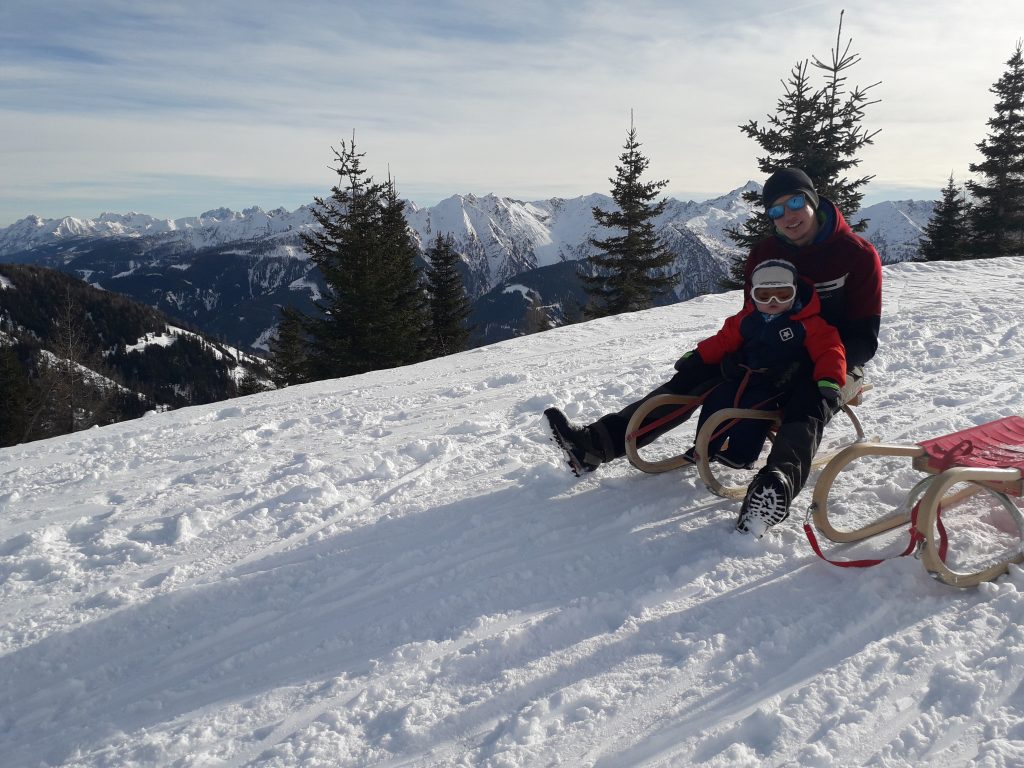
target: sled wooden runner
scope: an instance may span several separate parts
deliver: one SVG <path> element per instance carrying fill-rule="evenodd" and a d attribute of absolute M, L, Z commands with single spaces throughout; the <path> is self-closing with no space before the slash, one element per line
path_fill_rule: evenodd
<path fill-rule="evenodd" d="M 641 457 L 637 444 L 637 439 L 649 430 L 699 407 L 704 397 L 666 394 L 653 397 L 642 404 L 632 416 L 627 426 L 625 445 L 626 455 L 633 466 L 647 473 L 660 473 L 695 464 L 682 454 L 659 460 L 649 461 Z M 746 492 L 746 486 L 727 486 L 715 476 L 708 453 L 708 447 L 713 435 L 727 422 L 739 419 L 757 419 L 773 421 L 776 426 L 781 425 L 782 412 L 777 410 L 765 410 L 726 408 L 716 412 L 705 422 L 695 439 L 696 468 L 702 481 L 711 493 L 724 498 L 743 498 Z M 852 407 L 861 403 L 863 395 L 871 386 L 860 381 L 842 407 L 842 411 L 848 416 L 856 432 L 854 443 L 866 440 L 863 427 Z M 653 411 L 668 406 L 675 406 L 674 410 L 658 421 L 642 427 L 643 423 Z M 821 467 L 837 454 L 833 453 L 816 457 L 812 466 Z"/>
<path fill-rule="evenodd" d="M 940 512 L 962 502 L 980 492 L 994 493 L 1010 514 L 1024 539 L 1024 515 L 1010 496 L 1024 496 L 1024 417 L 1011 416 L 912 445 L 861 442 L 843 449 L 828 462 L 816 482 L 807 516 L 821 533 L 834 542 L 844 543 L 864 540 L 910 522 L 912 541 L 925 567 L 935 578 L 951 586 L 968 587 L 992 580 L 1007 572 L 1010 564 L 1024 562 L 1024 554 L 1019 546 L 994 564 L 969 573 L 954 571 L 946 565 Z M 838 475 L 853 461 L 868 456 L 905 456 L 911 459 L 913 468 L 929 475 L 912 489 L 905 504 L 893 514 L 854 530 L 839 530 L 829 521 L 828 496 Z M 804 526 L 812 545 L 821 557 L 809 525 Z M 950 493 L 957 484 L 966 487 Z M 852 564 L 829 560 L 838 565 Z"/>

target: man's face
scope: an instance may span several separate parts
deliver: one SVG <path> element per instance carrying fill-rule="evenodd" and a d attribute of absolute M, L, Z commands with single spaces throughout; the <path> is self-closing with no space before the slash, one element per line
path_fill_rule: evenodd
<path fill-rule="evenodd" d="M 773 220 L 777 232 L 796 245 L 802 247 L 810 244 L 814 239 L 818 230 L 818 224 L 813 207 L 809 204 L 795 211 L 785 204 L 790 198 L 798 195 L 786 194 L 773 201 L 772 206 L 781 205 L 784 212 L 781 217 Z"/>

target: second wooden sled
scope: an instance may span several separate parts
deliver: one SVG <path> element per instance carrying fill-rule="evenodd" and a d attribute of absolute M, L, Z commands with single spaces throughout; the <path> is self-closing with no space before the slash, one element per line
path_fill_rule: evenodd
<path fill-rule="evenodd" d="M 777 426 L 781 423 L 782 411 L 727 408 L 715 412 L 704 424 L 697 434 L 695 441 L 696 468 L 702 481 L 711 493 L 724 498 L 742 499 L 746 492 L 746 486 L 728 486 L 715 476 L 708 454 L 708 446 L 711 438 L 722 425 L 733 419 L 755 419 L 770 420 Z M 654 411 L 665 406 L 675 406 L 683 410 L 700 402 L 702 397 L 666 394 L 653 397 L 643 403 L 632 416 L 627 427 L 625 445 L 626 455 L 633 466 L 647 473 L 660 473 L 694 464 L 682 454 L 659 460 L 649 461 L 641 457 L 637 444 L 637 438 L 644 420 Z M 862 425 L 852 406 L 861 404 L 863 395 L 871 386 L 860 381 L 843 404 L 842 410 L 851 421 L 856 433 L 854 444 L 866 440 Z M 833 451 L 816 457 L 812 466 L 821 467 L 837 454 Z"/>
<path fill-rule="evenodd" d="M 835 543 L 858 542 L 911 522 L 915 553 L 933 577 L 951 586 L 968 587 L 992 580 L 1007 572 L 1010 564 L 1024 562 L 1022 551 L 1008 553 L 994 564 L 969 572 L 955 571 L 946 565 L 943 544 L 945 537 L 939 518 L 939 513 L 983 491 L 994 494 L 1008 512 L 1024 538 L 1024 516 L 1010 496 L 1024 496 L 1024 418 L 1012 416 L 912 445 L 865 442 L 844 448 L 826 465 L 817 480 L 808 514 L 817 529 Z M 911 459 L 913 468 L 929 475 L 911 490 L 905 503 L 895 513 L 853 530 L 839 530 L 829 519 L 828 497 L 837 476 L 853 461 L 866 456 L 903 456 Z M 960 490 L 949 493 L 956 485 L 964 485 Z M 832 561 L 836 565 L 851 564 Z"/>

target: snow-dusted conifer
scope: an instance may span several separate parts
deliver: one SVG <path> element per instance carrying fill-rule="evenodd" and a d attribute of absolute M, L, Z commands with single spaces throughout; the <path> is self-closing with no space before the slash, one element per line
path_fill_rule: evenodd
<path fill-rule="evenodd" d="M 275 335 L 269 340 L 269 349 L 271 368 L 271 379 L 278 388 L 305 382 L 309 380 L 308 340 L 305 324 L 305 320 L 301 312 L 293 307 L 281 307 L 280 319 Z"/>
<path fill-rule="evenodd" d="M 778 101 L 776 114 L 768 116 L 764 126 L 753 120 L 739 127 L 742 132 L 756 141 L 766 154 L 757 158 L 758 168 L 766 178 L 779 168 L 796 167 L 803 169 L 811 178 L 819 195 L 830 198 L 847 217 L 859 211 L 863 194 L 861 189 L 873 176 L 850 178 L 846 175 L 859 164 L 858 151 L 871 143 L 878 131 L 869 131 L 861 125 L 865 108 L 878 101 L 868 101 L 868 92 L 875 84 L 846 91 L 847 71 L 860 61 L 860 55 L 850 51 L 852 40 L 842 44 L 842 11 L 835 45 L 827 62 L 816 57 L 795 64 L 783 85 L 784 93 Z M 744 225 L 727 231 L 731 240 L 747 250 L 772 232 L 772 223 L 764 216 L 752 216 Z M 742 287 L 745 257 L 734 261 L 730 274 L 722 283 L 725 288 Z M 823 73 L 825 83 L 816 91 L 810 81 L 809 66 Z M 762 203 L 759 193 L 751 191 L 744 194 L 744 199 L 761 208 Z M 854 231 L 863 231 L 867 221 L 851 222 Z"/>
<path fill-rule="evenodd" d="M 432 357 L 429 338 L 431 322 L 430 311 L 420 269 L 417 263 L 419 251 L 412 237 L 405 215 L 405 202 L 398 197 L 395 181 L 390 177 L 382 187 L 379 250 L 381 277 L 381 307 L 383 311 L 381 337 L 378 341 L 381 357 L 382 367 L 393 367 L 421 361 Z"/>
<path fill-rule="evenodd" d="M 0 344 L 0 401 L 5 405 L 0 411 L 0 447 L 15 445 L 25 439 L 30 421 L 30 398 L 32 391 L 32 385 L 18 357 L 14 344 Z"/>
<path fill-rule="evenodd" d="M 338 180 L 327 199 L 317 197 L 312 212 L 321 229 L 301 235 L 305 249 L 321 271 L 330 293 L 318 306 L 323 316 L 311 319 L 306 325 L 311 339 L 310 366 L 313 379 L 345 376 L 415 362 L 424 358 L 427 319 L 425 303 L 415 263 L 416 253 L 393 182 L 375 183 L 362 167 L 363 154 L 356 151 L 354 139 L 335 152 Z"/>
<path fill-rule="evenodd" d="M 471 312 L 471 305 L 466 292 L 464 281 L 457 268 L 461 258 L 455 250 L 452 235 L 439 233 L 427 253 L 428 263 L 427 280 L 431 317 L 431 342 L 434 355 L 441 356 L 465 350 L 468 345 L 470 333 L 467 322 Z"/>
<path fill-rule="evenodd" d="M 977 146 L 985 160 L 969 166 L 970 171 L 983 177 L 982 181 L 967 181 L 968 187 L 973 197 L 970 216 L 972 231 L 971 252 L 976 257 L 990 257 L 1018 253 L 1024 249 L 1024 56 L 1022 42 L 1018 41 L 1015 52 L 1007 62 L 1007 69 L 990 90 L 997 96 L 996 114 L 987 122 L 992 132 Z"/>
<path fill-rule="evenodd" d="M 962 192 L 956 185 L 952 172 L 947 184 L 942 191 L 942 199 L 937 202 L 931 218 L 924 231 L 920 244 L 919 253 L 924 260 L 934 261 L 958 260 L 969 257 L 966 251 L 968 241 L 968 222 L 966 216 L 966 204 Z"/>
<path fill-rule="evenodd" d="M 604 238 L 590 238 L 590 244 L 602 252 L 588 259 L 597 274 L 581 275 L 591 300 L 586 311 L 591 318 L 650 308 L 670 294 L 678 276 L 668 271 L 674 257 L 654 231 L 653 220 L 664 211 L 666 200 L 655 201 L 661 190 L 668 184 L 667 180 L 643 182 L 642 177 L 649 164 L 649 159 L 641 153 L 635 126 L 631 124 L 616 170 L 617 176 L 612 179 L 611 195 L 618 208 L 608 212 L 595 205 L 592 211 L 596 223 L 614 233 Z"/>
<path fill-rule="evenodd" d="M 321 229 L 300 235 L 305 249 L 320 270 L 329 289 L 327 297 L 316 303 L 323 315 L 310 321 L 309 328 L 312 342 L 310 352 L 311 371 L 314 379 L 338 377 L 377 369 L 375 342 L 378 336 L 379 305 L 376 300 L 379 271 L 375 256 L 375 239 L 380 226 L 380 187 L 367 177 L 362 165 L 363 154 L 356 152 L 354 137 L 350 144 L 342 141 L 340 150 L 335 149 L 337 181 L 328 198 L 315 197 L 311 212 Z"/>

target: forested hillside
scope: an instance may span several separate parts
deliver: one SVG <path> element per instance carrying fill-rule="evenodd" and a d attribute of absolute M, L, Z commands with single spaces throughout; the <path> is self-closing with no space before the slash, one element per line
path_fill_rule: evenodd
<path fill-rule="evenodd" d="M 263 363 L 169 320 L 161 312 L 120 295 L 96 289 L 61 272 L 36 266 L 0 264 L 0 403 L 0 445 L 11 445 L 141 416 L 147 412 L 216 401 L 259 389 L 266 374 Z"/>

